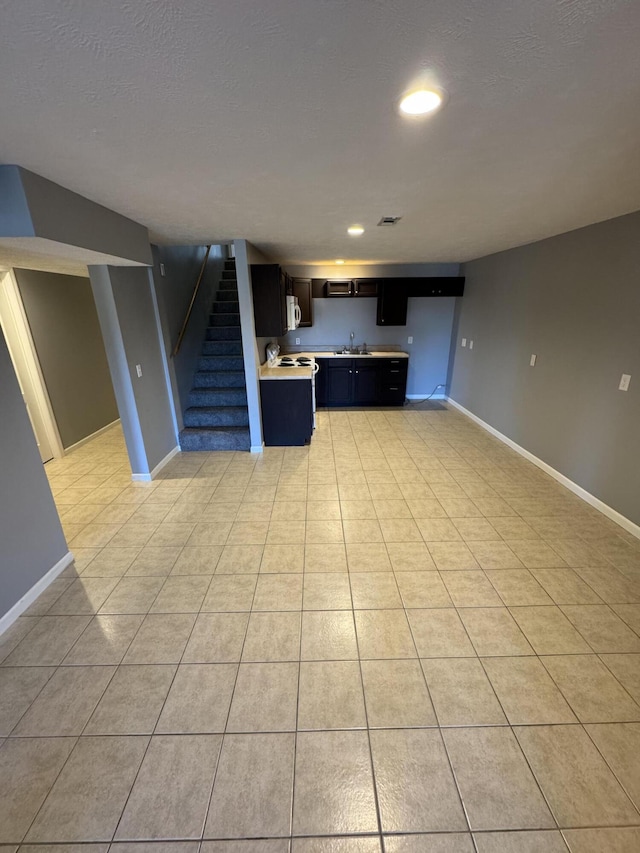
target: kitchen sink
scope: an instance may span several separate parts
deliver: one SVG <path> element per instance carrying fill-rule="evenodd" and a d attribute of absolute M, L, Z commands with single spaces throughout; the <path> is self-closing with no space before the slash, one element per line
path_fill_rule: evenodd
<path fill-rule="evenodd" d="M 334 351 L 332 355 L 348 357 L 366 356 L 370 356 L 373 354 L 370 352 L 363 353 L 361 352 L 357 353 L 353 353 L 340 351 Z"/>

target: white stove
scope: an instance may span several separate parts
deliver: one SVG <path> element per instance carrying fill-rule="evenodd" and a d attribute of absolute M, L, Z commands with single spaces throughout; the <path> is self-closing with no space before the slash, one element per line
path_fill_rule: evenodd
<path fill-rule="evenodd" d="M 284 356 L 277 358 L 274 366 L 279 367 L 307 367 L 316 368 L 315 359 L 308 357 L 291 355 L 293 356 Z"/>
<path fill-rule="evenodd" d="M 313 422 L 314 430 L 316 426 L 316 408 L 315 385 L 315 377 L 319 369 L 319 365 L 314 358 L 305 356 L 298 356 L 294 354 L 275 358 L 272 366 L 278 368 L 290 369 L 291 368 L 312 368 L 311 380 L 312 386 L 312 400 Z"/>

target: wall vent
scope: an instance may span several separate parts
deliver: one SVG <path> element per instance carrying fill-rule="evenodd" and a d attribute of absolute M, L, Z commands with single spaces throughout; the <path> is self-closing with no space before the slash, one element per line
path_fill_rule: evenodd
<path fill-rule="evenodd" d="M 377 224 L 379 226 L 394 226 L 399 222 L 402 217 L 400 216 L 383 216 Z"/>

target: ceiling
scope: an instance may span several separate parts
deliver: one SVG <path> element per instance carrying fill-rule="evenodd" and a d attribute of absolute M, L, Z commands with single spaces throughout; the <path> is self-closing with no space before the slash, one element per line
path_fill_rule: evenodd
<path fill-rule="evenodd" d="M 195 243 L 245 237 L 282 262 L 314 262 L 341 258 L 363 261 L 462 261 L 640 209 L 640 4 L 635 0 L 347 0 L 51 0 L 0 0 L 0 162 L 19 164 L 148 226 L 156 242 Z M 439 84 L 450 100 L 440 112 L 420 121 L 402 118 L 396 110 L 398 96 L 419 80 Z M 362 238 L 347 238 L 346 227 L 356 221 L 367 228 Z M 394 228 L 375 227 L 382 215 L 402 215 Z"/>

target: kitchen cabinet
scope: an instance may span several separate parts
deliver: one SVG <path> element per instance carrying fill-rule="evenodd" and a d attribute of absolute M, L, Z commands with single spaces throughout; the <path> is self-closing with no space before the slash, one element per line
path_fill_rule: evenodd
<path fill-rule="evenodd" d="M 327 297 L 354 297 L 358 298 L 367 297 L 376 297 L 378 293 L 377 284 L 377 280 L 373 279 L 357 279 L 355 280 L 326 280 L 324 286 L 324 295 Z"/>
<path fill-rule="evenodd" d="M 313 313 L 312 280 L 309 278 L 294 278 L 292 280 L 292 292 L 293 296 L 297 297 L 301 313 L 301 318 L 300 327 L 311 327 L 313 324 Z"/>
<path fill-rule="evenodd" d="M 378 295 L 376 325 L 381 326 L 405 326 L 407 318 L 408 300 L 407 286 L 401 281 L 383 280 L 378 283 Z"/>
<path fill-rule="evenodd" d="M 384 282 L 389 286 L 405 286 L 408 297 L 455 297 L 462 296 L 464 292 L 465 276 L 440 276 L 438 277 L 403 277 L 373 278 L 350 280 L 334 280 L 312 279 L 312 290 L 314 298 L 319 298 L 331 296 L 379 296 Z"/>
<path fill-rule="evenodd" d="M 255 332 L 257 337 L 283 337 L 287 332 L 287 315 L 286 296 L 292 293 L 292 283 L 288 274 L 278 264 L 258 264 L 251 266 L 251 273 L 255 326 Z"/>
<path fill-rule="evenodd" d="M 312 381 L 308 379 L 293 379 L 261 380 L 260 387 L 263 439 L 266 446 L 302 446 L 310 441 L 313 431 Z"/>
<path fill-rule="evenodd" d="M 409 297 L 452 297 L 463 296 L 465 280 L 465 276 L 458 276 L 454 277 L 424 277 L 405 280 Z"/>
<path fill-rule="evenodd" d="M 408 365 L 408 358 L 402 358 L 337 358 L 316 358 L 319 369 L 316 379 L 316 402 L 319 407 L 337 407 L 383 405 L 403 405 L 405 399 Z"/>
<path fill-rule="evenodd" d="M 354 296 L 359 297 L 376 297 L 378 294 L 378 284 L 376 279 L 358 279 L 354 281 Z"/>
<path fill-rule="evenodd" d="M 378 382 L 380 370 L 378 365 L 364 359 L 353 359 L 353 405 L 375 405 L 378 401 Z"/>
<path fill-rule="evenodd" d="M 350 280 L 326 280 L 324 287 L 324 292 L 326 297 L 351 297 L 353 294 L 354 281 Z"/>
<path fill-rule="evenodd" d="M 353 366 L 353 360 L 342 359 L 338 362 L 327 360 L 321 360 L 327 363 L 324 391 L 326 395 L 327 402 L 323 405 L 334 406 L 345 406 L 352 405 Z M 321 363 L 320 371 L 323 369 Z M 316 384 L 316 394 L 318 389 Z"/>

